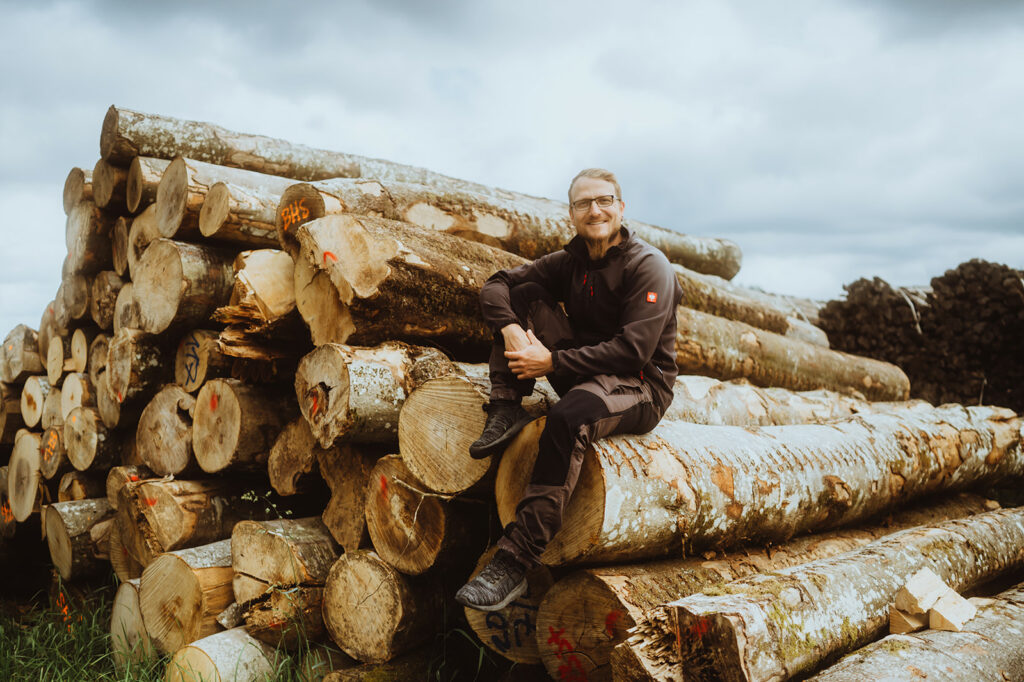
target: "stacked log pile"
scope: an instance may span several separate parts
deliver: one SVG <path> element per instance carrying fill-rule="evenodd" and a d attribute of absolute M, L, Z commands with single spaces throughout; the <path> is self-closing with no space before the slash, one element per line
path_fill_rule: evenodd
<path fill-rule="evenodd" d="M 911 380 L 912 395 L 934 403 L 995 404 L 1019 411 L 1024 409 L 1024 374 L 1018 356 L 1019 339 L 1024 331 L 1024 271 L 1004 265 L 973 259 L 931 280 L 930 287 L 894 288 L 880 278 L 862 279 L 845 286 L 845 299 L 827 302 L 820 314 L 820 325 L 827 333 L 832 347 L 892 363 L 903 369 Z"/>
<path fill-rule="evenodd" d="M 674 676 L 687 652 L 664 643 L 684 617 L 676 599 L 725 590 L 729 581 L 833 556 L 906 527 L 978 514 L 993 505 L 978 497 L 949 497 L 958 491 L 1024 474 L 1020 419 L 1007 409 L 908 402 L 908 377 L 893 364 L 829 349 L 811 306 L 730 284 L 741 260 L 736 245 L 631 221 L 630 226 L 674 261 L 681 287 L 675 399 L 662 424 L 648 435 L 609 438 L 589 450 L 562 529 L 529 577 L 530 591 L 500 612 L 455 610 L 453 592 L 485 564 L 529 477 L 545 413 L 558 397 L 543 380 L 523 405 L 535 418 L 501 456 L 474 461 L 467 449 L 482 429 L 489 386 L 484 360 L 493 336 L 479 315 L 478 293 L 487 276 L 557 248 L 572 235 L 566 205 L 409 167 L 112 107 L 102 125 L 101 158 L 91 171 L 72 169 L 64 186 L 68 253 L 57 294 L 34 330 L 22 324 L 7 335 L 0 360 L 0 484 L 0 537 L 38 513 L 59 576 L 75 581 L 111 568 L 121 581 L 110 623 L 116 661 L 168 655 L 167 678 L 263 679 L 279 652 L 303 652 L 312 641 L 332 645 L 331 665 L 353 680 L 400 670 L 405 679 L 429 674 L 432 642 L 450 628 L 470 630 L 502 660 L 545 668 L 555 679 L 608 680 L 616 669 Z M 971 585 L 1017 565 L 1001 555 L 985 566 L 975 570 L 942 563 L 950 584 Z M 981 522 L 996 532 L 1017 522 L 1006 514 Z M 858 631 L 857 643 L 875 634 L 873 620 Z"/>

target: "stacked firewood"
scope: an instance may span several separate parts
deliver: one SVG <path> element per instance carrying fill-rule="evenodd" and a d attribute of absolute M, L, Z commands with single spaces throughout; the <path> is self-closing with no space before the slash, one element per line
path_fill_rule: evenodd
<path fill-rule="evenodd" d="M 170 654 L 166 679 L 264 679 L 278 651 L 303 652 L 309 668 L 336 669 L 333 679 L 362 679 L 385 670 L 409 680 L 430 668 L 432 637 L 462 626 L 507 661 L 542 666 L 556 679 L 669 679 L 694 666 L 740 665 L 717 654 L 736 645 L 710 638 L 732 619 L 682 603 L 692 595 L 765 595 L 755 574 L 792 575 L 769 606 L 800 614 L 802 589 L 816 588 L 812 601 L 830 613 L 817 562 L 847 566 L 834 556 L 874 541 L 900 547 L 919 537 L 889 535 L 924 523 L 955 524 L 916 534 L 974 533 L 974 554 L 923 552 L 884 572 L 887 590 L 904 572 L 929 567 L 959 591 L 1018 566 L 1017 517 L 976 496 L 935 496 L 1024 474 L 1020 418 L 1007 410 L 910 402 L 907 375 L 891 364 L 829 349 L 810 305 L 735 286 L 740 250 L 725 240 L 692 237 L 634 221 L 630 227 L 675 262 L 684 297 L 678 312 L 677 360 L 681 370 L 671 409 L 652 434 L 609 438 L 589 450 L 562 528 L 529 578 L 529 592 L 498 613 L 465 612 L 452 606 L 454 590 L 485 564 L 529 477 L 545 412 L 558 397 L 543 380 L 524 405 L 536 417 L 500 457 L 472 460 L 467 449 L 482 429 L 489 386 L 484 365 L 492 336 L 480 316 L 477 295 L 487 276 L 557 248 L 572 235 L 566 205 L 393 164 L 111 107 L 101 131 L 101 159 L 91 172 L 74 169 L 64 186 L 69 250 L 57 295 L 35 330 L 21 325 L 7 335 L 0 361 L 0 442 L 10 462 L 0 473 L 0 536 L 39 512 L 56 571 L 69 581 L 112 568 L 121 581 L 112 612 L 111 635 L 117 661 Z M 828 658 L 878 636 L 875 602 L 848 620 L 850 636 L 820 649 Z M 760 665 L 805 674 L 822 663 L 804 658 Z M 798 650 L 787 641 L 771 642 L 782 656 Z M 852 590 L 852 569 L 831 580 Z M 1005 544 L 988 553 L 985 529 Z"/>
<path fill-rule="evenodd" d="M 912 387 L 911 395 L 934 403 L 997 404 L 1019 411 L 1024 409 L 1024 371 L 1018 357 L 1019 340 L 1024 332 L 1024 272 L 1008 266 L 974 259 L 932 279 L 930 287 L 894 288 L 880 278 L 861 279 L 845 286 L 845 299 L 828 302 L 820 312 L 820 323 L 834 348 L 896 364 L 907 373 Z"/>

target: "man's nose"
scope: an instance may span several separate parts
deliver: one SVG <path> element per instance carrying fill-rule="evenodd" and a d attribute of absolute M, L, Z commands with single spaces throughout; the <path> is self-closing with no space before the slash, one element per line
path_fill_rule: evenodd
<path fill-rule="evenodd" d="M 588 212 L 592 215 L 601 215 L 602 211 L 596 200 L 591 200 L 589 205 Z"/>

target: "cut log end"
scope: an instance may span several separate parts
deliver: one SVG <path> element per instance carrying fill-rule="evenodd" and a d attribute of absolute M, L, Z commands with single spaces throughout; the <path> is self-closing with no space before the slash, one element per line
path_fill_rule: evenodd
<path fill-rule="evenodd" d="M 199 228 L 202 235 L 209 237 L 216 235 L 230 214 L 231 204 L 231 194 L 227 185 L 222 182 L 217 182 L 212 186 L 207 194 L 200 211 L 199 222 Z"/>
<path fill-rule="evenodd" d="M 176 156 L 165 170 L 158 187 L 156 201 L 157 212 L 156 214 L 158 230 L 162 237 L 173 237 L 177 232 L 185 216 L 188 196 L 188 172 L 184 157 Z"/>

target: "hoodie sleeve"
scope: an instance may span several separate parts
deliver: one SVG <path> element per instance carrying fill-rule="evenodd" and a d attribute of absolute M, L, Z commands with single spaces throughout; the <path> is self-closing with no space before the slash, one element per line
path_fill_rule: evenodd
<path fill-rule="evenodd" d="M 682 293 L 673 269 L 663 254 L 652 250 L 637 261 L 634 271 L 630 274 L 624 295 L 619 329 L 611 339 L 597 344 L 573 349 L 552 351 L 552 363 L 556 371 L 570 372 L 582 376 L 605 374 L 636 375 L 651 360 L 669 325 L 675 328 L 676 307 Z"/>
<path fill-rule="evenodd" d="M 562 300 L 562 289 L 561 284 L 570 271 L 569 254 L 563 250 L 540 257 L 535 261 L 511 269 L 498 271 L 487 280 L 481 289 L 480 296 L 482 315 L 495 332 L 510 324 L 519 322 L 511 306 L 509 293 L 511 288 L 527 282 L 534 282 L 541 285 L 557 300 Z"/>

